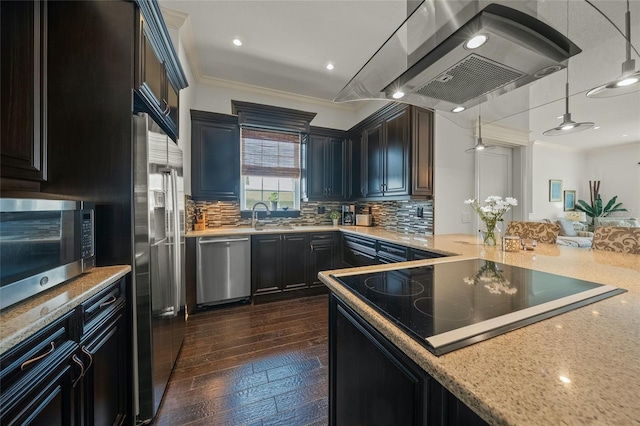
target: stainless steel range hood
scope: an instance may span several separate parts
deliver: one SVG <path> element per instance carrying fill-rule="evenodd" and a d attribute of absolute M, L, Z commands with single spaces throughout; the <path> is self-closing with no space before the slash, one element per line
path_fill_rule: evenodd
<path fill-rule="evenodd" d="M 468 108 L 544 77 L 565 68 L 569 58 L 581 52 L 580 48 L 557 30 L 524 12 L 504 5 L 479 1 L 466 2 L 449 2 L 425 1 L 378 51 L 338 95 L 334 101 L 341 102 L 365 99 L 383 99 L 396 100 L 438 110 L 450 110 L 459 106 Z M 486 36 L 486 43 L 476 48 L 467 48 L 467 41 L 478 35 Z M 393 96 L 399 92 L 404 93 L 402 97 Z"/>

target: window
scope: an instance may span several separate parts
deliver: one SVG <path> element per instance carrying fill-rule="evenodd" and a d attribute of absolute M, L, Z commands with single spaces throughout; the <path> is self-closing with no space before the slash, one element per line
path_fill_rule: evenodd
<path fill-rule="evenodd" d="M 278 209 L 299 209 L 300 197 L 300 135 L 296 133 L 290 133 L 243 127 L 241 131 L 241 210 L 249 210 L 257 202 L 261 201 L 268 204 L 273 193 L 278 195 Z"/>

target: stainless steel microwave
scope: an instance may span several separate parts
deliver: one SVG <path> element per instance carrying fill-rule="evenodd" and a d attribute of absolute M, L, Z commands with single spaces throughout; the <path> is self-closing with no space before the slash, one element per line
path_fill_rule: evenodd
<path fill-rule="evenodd" d="M 36 199 L 1 198 L 0 203 L 0 310 L 5 308 L 64 282 L 89 270 L 95 266 L 94 221 L 94 209 L 92 204 L 80 201 Z"/>

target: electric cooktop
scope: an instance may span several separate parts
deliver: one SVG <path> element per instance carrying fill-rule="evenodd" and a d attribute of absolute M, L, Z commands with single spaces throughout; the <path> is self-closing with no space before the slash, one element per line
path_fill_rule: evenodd
<path fill-rule="evenodd" d="M 434 265 L 370 273 L 332 276 L 368 304 L 397 324 L 433 353 L 440 355 L 524 326 L 627 291 L 615 287 L 480 259 L 447 262 Z"/>

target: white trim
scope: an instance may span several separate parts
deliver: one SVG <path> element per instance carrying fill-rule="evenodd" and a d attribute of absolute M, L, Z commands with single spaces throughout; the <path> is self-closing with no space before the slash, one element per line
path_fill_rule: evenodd
<path fill-rule="evenodd" d="M 526 131 L 492 123 L 483 124 L 482 125 L 482 133 L 485 144 L 490 145 L 499 145 L 511 147 L 515 145 L 526 146 L 533 144 L 529 139 L 530 131 Z M 477 130 L 478 124 L 476 119 L 474 127 L 474 135 L 477 139 Z"/>
<path fill-rule="evenodd" d="M 199 82 L 202 77 L 202 68 L 199 57 L 197 53 L 195 40 L 190 18 L 187 14 L 162 7 L 161 11 L 167 25 L 172 28 L 178 29 L 181 42 L 192 74 L 196 82 Z"/>
<path fill-rule="evenodd" d="M 595 288 L 535 306 L 511 313 L 447 332 L 436 335 L 425 339 L 432 347 L 437 348 L 479 335 L 496 329 L 505 326 L 543 314 L 594 297 L 616 290 L 616 287 L 608 285 L 602 285 L 601 287 Z"/>

